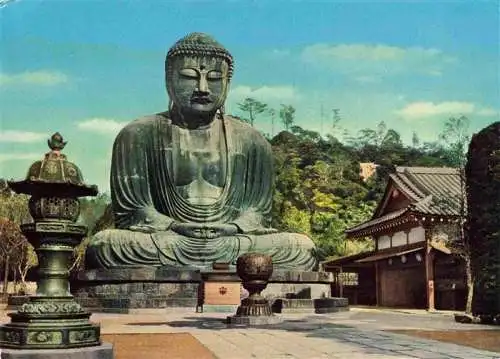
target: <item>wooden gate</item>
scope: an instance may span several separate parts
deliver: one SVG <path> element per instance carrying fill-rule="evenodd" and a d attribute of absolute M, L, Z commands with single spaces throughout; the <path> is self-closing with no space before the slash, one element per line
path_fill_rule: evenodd
<path fill-rule="evenodd" d="M 426 299 L 425 280 L 425 274 L 421 266 L 401 268 L 394 269 L 390 268 L 381 268 L 380 275 L 380 297 L 379 306 L 413 308 L 425 308 Z"/>

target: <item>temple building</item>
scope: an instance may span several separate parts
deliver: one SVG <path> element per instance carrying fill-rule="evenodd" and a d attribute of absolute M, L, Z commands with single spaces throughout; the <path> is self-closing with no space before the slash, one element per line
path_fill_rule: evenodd
<path fill-rule="evenodd" d="M 326 261 L 322 263 L 323 269 L 335 273 L 337 280 L 332 290 L 334 295 L 348 297 L 351 305 L 373 305 L 389 307 L 453 310 L 460 310 L 465 307 L 466 287 L 463 261 L 450 250 L 450 242 L 459 238 L 460 205 L 463 194 L 458 170 L 453 168 L 423 167 L 396 167 L 395 173 L 390 174 L 385 192 L 371 219 L 345 231 L 348 238 L 356 238 L 371 237 L 375 242 L 375 249 L 372 251 Z"/>

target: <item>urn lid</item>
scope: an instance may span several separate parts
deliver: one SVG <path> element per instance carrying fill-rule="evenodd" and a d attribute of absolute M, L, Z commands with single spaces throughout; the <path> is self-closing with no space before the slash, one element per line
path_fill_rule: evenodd
<path fill-rule="evenodd" d="M 65 195 L 84 196 L 95 196 L 97 193 L 97 185 L 89 186 L 85 185 L 81 171 L 75 164 L 67 160 L 66 155 L 61 152 L 66 143 L 60 133 L 56 131 L 47 142 L 51 151 L 45 154 L 43 159 L 35 162 L 30 166 L 25 180 L 18 182 L 9 182 L 9 186 L 15 191 L 19 193 L 34 194 L 40 194 L 40 189 L 45 196 L 48 192 L 55 192 L 50 194 L 56 196 L 61 194 Z"/>

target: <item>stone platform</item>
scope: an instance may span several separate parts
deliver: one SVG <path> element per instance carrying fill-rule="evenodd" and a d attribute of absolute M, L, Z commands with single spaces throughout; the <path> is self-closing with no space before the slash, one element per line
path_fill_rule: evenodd
<path fill-rule="evenodd" d="M 198 304 L 198 292 L 201 281 L 201 273 L 197 270 L 164 268 L 166 267 L 139 267 L 137 268 L 120 268 L 108 270 L 88 270 L 79 273 L 77 280 L 71 282 L 71 289 L 76 301 L 85 308 L 93 312 L 129 313 L 133 309 L 185 308 L 196 308 Z"/>
<path fill-rule="evenodd" d="M 274 313 L 310 313 L 321 314 L 332 313 L 349 310 L 348 302 L 347 298 L 330 297 L 328 298 L 304 299 L 287 299 L 279 298 L 274 301 L 272 308 Z"/>
<path fill-rule="evenodd" d="M 78 302 L 86 309 L 95 312 L 133 313 L 153 309 L 191 309 L 196 312 L 206 304 L 208 309 L 217 308 L 216 312 L 230 312 L 229 308 L 239 305 L 241 299 L 248 295 L 241 285 L 241 281 L 235 271 L 215 270 L 208 272 L 201 272 L 196 270 L 156 267 L 138 267 L 107 270 L 90 270 L 79 273 L 77 280 L 71 283 L 72 292 Z M 325 313 L 339 311 L 341 307 L 347 307 L 347 301 L 340 301 L 335 298 L 330 298 L 333 273 L 324 272 L 286 271 L 275 270 L 266 289 L 261 294 L 269 300 L 276 312 L 284 311 Z"/>
<path fill-rule="evenodd" d="M 39 350 L 33 349 L 29 350 L 25 349 L 6 349 L 0 348 L 0 359 L 114 359 L 112 344 L 104 343 L 98 346 L 81 348 L 67 349 L 49 349 Z"/>
<path fill-rule="evenodd" d="M 248 326 L 250 327 L 271 325 L 278 324 L 283 322 L 283 317 L 275 315 L 269 316 L 239 316 L 233 315 L 235 316 L 228 316 L 226 319 L 226 324 L 230 327 L 244 327 Z"/>
<path fill-rule="evenodd" d="M 331 291 L 331 285 L 333 282 L 333 274 L 329 272 L 290 271 L 279 270 L 275 270 L 272 275 L 265 290 L 262 292 L 262 296 L 273 301 L 278 298 L 299 299 L 313 299 L 330 297 Z M 203 283 L 220 283 L 222 287 L 226 283 L 242 283 L 236 272 L 224 271 L 213 271 L 211 272 L 202 272 Z M 242 297 L 247 295 L 246 291 L 242 288 Z"/>

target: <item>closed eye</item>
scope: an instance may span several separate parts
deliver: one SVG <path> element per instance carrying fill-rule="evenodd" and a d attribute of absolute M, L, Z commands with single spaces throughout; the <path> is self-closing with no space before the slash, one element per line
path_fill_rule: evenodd
<path fill-rule="evenodd" d="M 194 69 L 190 68 L 183 68 L 185 69 L 181 69 L 179 72 L 180 75 L 189 78 L 198 78 L 199 76 L 198 72 Z"/>
<path fill-rule="evenodd" d="M 222 78 L 223 76 L 221 72 L 219 71 L 210 71 L 209 73 L 208 71 L 207 78 L 209 80 L 218 80 Z"/>

